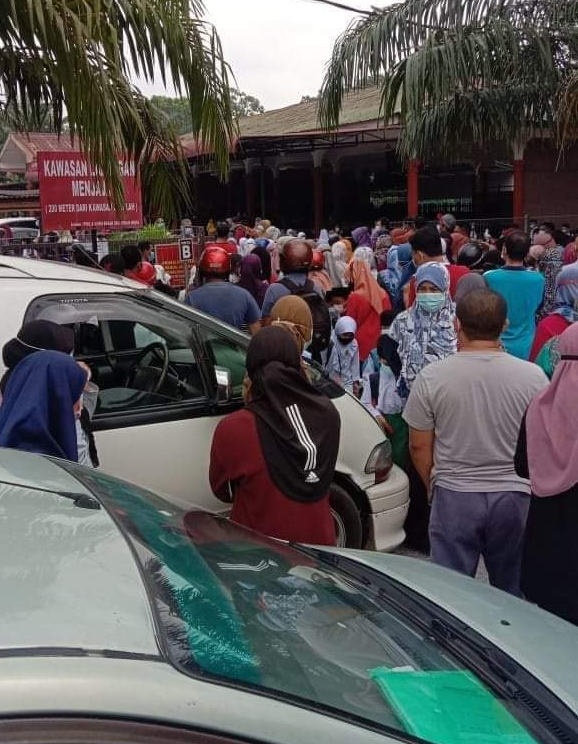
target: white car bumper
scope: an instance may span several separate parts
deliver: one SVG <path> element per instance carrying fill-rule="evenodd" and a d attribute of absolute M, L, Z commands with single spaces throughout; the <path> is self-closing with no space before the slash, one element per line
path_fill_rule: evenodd
<path fill-rule="evenodd" d="M 379 551 L 390 551 L 402 544 L 405 539 L 404 525 L 409 505 L 409 481 L 404 471 L 394 465 L 386 481 L 365 489 L 370 505 L 370 514 L 371 532 L 367 546 Z"/>

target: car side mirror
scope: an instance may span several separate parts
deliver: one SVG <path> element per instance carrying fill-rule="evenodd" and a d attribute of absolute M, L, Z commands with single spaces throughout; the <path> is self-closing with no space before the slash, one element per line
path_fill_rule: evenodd
<path fill-rule="evenodd" d="M 232 379 L 232 374 L 230 369 L 215 365 L 214 368 L 217 384 L 218 394 L 218 401 L 221 403 L 227 403 L 233 398 Z"/>

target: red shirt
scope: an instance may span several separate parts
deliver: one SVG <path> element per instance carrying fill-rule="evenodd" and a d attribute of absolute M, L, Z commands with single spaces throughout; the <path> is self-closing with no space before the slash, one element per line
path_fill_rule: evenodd
<path fill-rule="evenodd" d="M 457 285 L 460 279 L 464 276 L 470 273 L 470 269 L 464 266 L 454 265 L 445 265 L 448 270 L 450 281 L 450 293 L 452 300 L 455 300 Z M 416 280 L 414 275 L 410 280 L 408 308 L 414 304 L 416 297 Z"/>
<path fill-rule="evenodd" d="M 227 495 L 231 483 L 234 497 L 231 519 L 235 522 L 262 533 L 279 539 L 321 545 L 335 545 L 335 531 L 329 504 L 329 495 L 314 503 L 305 503 L 292 500 L 283 494 L 271 480 L 263 455 L 257 430 L 254 414 L 245 408 L 226 417 L 218 425 L 213 436 L 209 477 L 212 490 L 217 497 Z"/>
<path fill-rule="evenodd" d="M 357 330 L 356 337 L 359 347 L 360 360 L 363 361 L 368 357 L 372 350 L 376 348 L 381 332 L 380 316 L 365 297 L 357 292 L 353 292 L 347 300 L 346 307 L 346 315 L 353 318 L 357 324 Z M 391 310 L 391 302 L 387 294 L 383 301 L 383 311 Z"/>
<path fill-rule="evenodd" d="M 534 342 L 530 354 L 529 361 L 534 362 L 545 344 L 551 339 L 562 334 L 570 325 L 568 321 L 559 314 L 552 314 L 541 320 L 537 327 Z"/>

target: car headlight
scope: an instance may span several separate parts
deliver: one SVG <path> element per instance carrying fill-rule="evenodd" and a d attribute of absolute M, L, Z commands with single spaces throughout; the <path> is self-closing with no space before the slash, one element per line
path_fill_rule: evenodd
<path fill-rule="evenodd" d="M 393 466 L 392 453 L 392 447 L 389 441 L 385 440 L 374 448 L 370 455 L 365 468 L 365 474 L 375 474 L 375 485 L 384 482 L 387 478 Z"/>

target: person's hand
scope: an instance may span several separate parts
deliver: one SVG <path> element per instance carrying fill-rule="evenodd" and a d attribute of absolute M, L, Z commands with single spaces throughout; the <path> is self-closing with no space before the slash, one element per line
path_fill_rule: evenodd
<path fill-rule="evenodd" d="M 78 366 L 82 369 L 84 370 L 87 375 L 87 378 L 85 388 L 86 390 L 86 385 L 91 381 L 92 373 L 90 368 L 86 363 L 81 361 L 77 361 Z"/>
<path fill-rule="evenodd" d="M 394 431 L 392 427 L 384 416 L 381 415 L 376 417 L 376 420 L 384 432 L 389 435 L 393 435 Z"/>
<path fill-rule="evenodd" d="M 250 379 L 246 373 L 245 374 L 243 381 L 242 394 L 243 400 L 246 406 L 251 400 L 251 393 L 252 383 Z"/>

